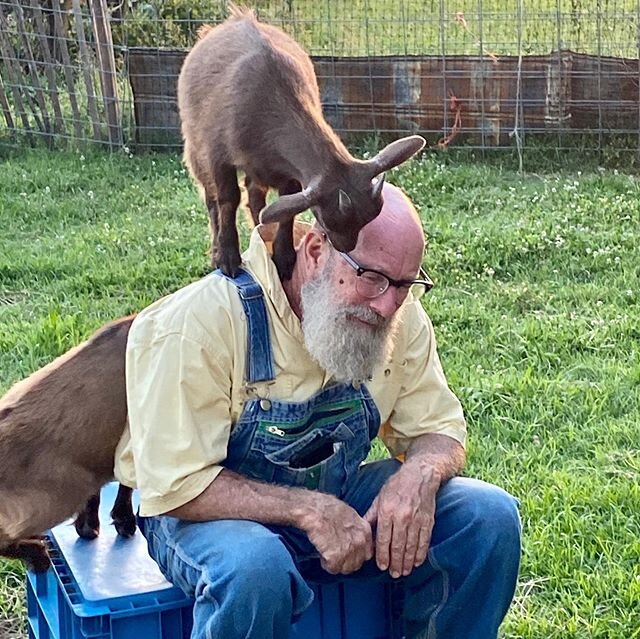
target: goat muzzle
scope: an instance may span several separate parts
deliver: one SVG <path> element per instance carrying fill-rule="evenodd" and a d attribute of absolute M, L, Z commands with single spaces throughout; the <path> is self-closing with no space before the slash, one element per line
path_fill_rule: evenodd
<path fill-rule="evenodd" d="M 335 249 L 341 252 L 349 252 L 356 248 L 358 237 L 358 231 L 337 232 L 333 232 L 327 229 L 325 229 L 332 245 Z"/>

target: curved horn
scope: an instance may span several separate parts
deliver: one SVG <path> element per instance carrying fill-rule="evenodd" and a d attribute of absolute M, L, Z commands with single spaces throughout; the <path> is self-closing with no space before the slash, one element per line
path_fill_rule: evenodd
<path fill-rule="evenodd" d="M 385 179 L 385 174 L 381 173 L 378 177 L 376 182 L 373 184 L 372 193 L 373 200 L 377 200 L 381 195 Z"/>
<path fill-rule="evenodd" d="M 366 163 L 371 171 L 371 175 L 374 176 L 379 174 L 401 164 L 406 161 L 422 149 L 426 145 L 426 140 L 421 136 L 415 135 L 399 139 L 389 144 L 373 158 Z"/>
<path fill-rule="evenodd" d="M 319 194 L 315 187 L 310 186 L 297 193 L 281 196 L 274 202 L 266 206 L 260 213 L 260 222 L 264 224 L 279 222 L 289 219 L 316 204 Z"/>
<path fill-rule="evenodd" d="M 339 189 L 338 197 L 339 207 L 340 211 L 344 214 L 347 215 L 351 213 L 352 206 L 352 202 L 350 197 L 343 189 Z"/>

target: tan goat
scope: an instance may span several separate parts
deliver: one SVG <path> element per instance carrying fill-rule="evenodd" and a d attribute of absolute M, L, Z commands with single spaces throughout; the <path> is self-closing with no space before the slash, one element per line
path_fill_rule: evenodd
<path fill-rule="evenodd" d="M 37 570 L 46 569 L 49 563 L 46 548 L 40 534 L 79 511 L 76 528 L 82 537 L 93 538 L 98 532 L 99 488 L 113 477 L 115 448 L 126 426 L 125 353 L 128 332 L 134 317 L 126 317 L 103 327 L 89 339 L 15 385 L 0 400 L 0 554 L 21 559 Z M 135 520 L 131 506 L 131 490 L 121 486 L 112 514 L 118 533 L 128 536 L 135 532 Z"/>

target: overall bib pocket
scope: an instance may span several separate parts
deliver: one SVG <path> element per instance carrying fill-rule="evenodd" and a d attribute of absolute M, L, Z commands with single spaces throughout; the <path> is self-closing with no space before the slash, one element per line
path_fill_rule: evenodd
<path fill-rule="evenodd" d="M 327 462 L 344 447 L 344 443 L 353 439 L 354 435 L 350 428 L 344 423 L 340 423 L 333 429 L 321 429 L 313 430 L 292 442 L 272 452 L 262 451 L 270 462 L 296 470 L 303 470 Z"/>
<path fill-rule="evenodd" d="M 313 429 L 302 436 L 291 439 L 269 432 L 262 432 L 253 439 L 250 455 L 253 459 L 253 465 L 259 465 L 263 476 L 276 483 L 320 490 L 338 495 L 342 493 L 347 484 L 349 460 L 347 456 L 352 449 L 351 443 L 355 437 L 353 432 L 345 423 L 340 423 L 331 428 L 321 428 Z"/>

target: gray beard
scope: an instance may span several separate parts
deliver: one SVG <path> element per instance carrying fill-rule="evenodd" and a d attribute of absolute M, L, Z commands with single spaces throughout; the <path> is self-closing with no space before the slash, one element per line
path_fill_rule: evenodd
<path fill-rule="evenodd" d="M 330 261 L 322 273 L 304 284 L 301 289 L 301 303 L 303 318 L 301 325 L 306 349 L 316 362 L 339 382 L 364 381 L 371 377 L 375 368 L 380 364 L 391 349 L 395 331 L 397 312 L 390 320 L 386 320 L 369 308 L 359 305 L 341 305 L 335 301 L 334 286 L 330 277 L 332 266 Z M 348 317 L 356 317 L 375 324 L 375 326 L 363 326 Z"/>

